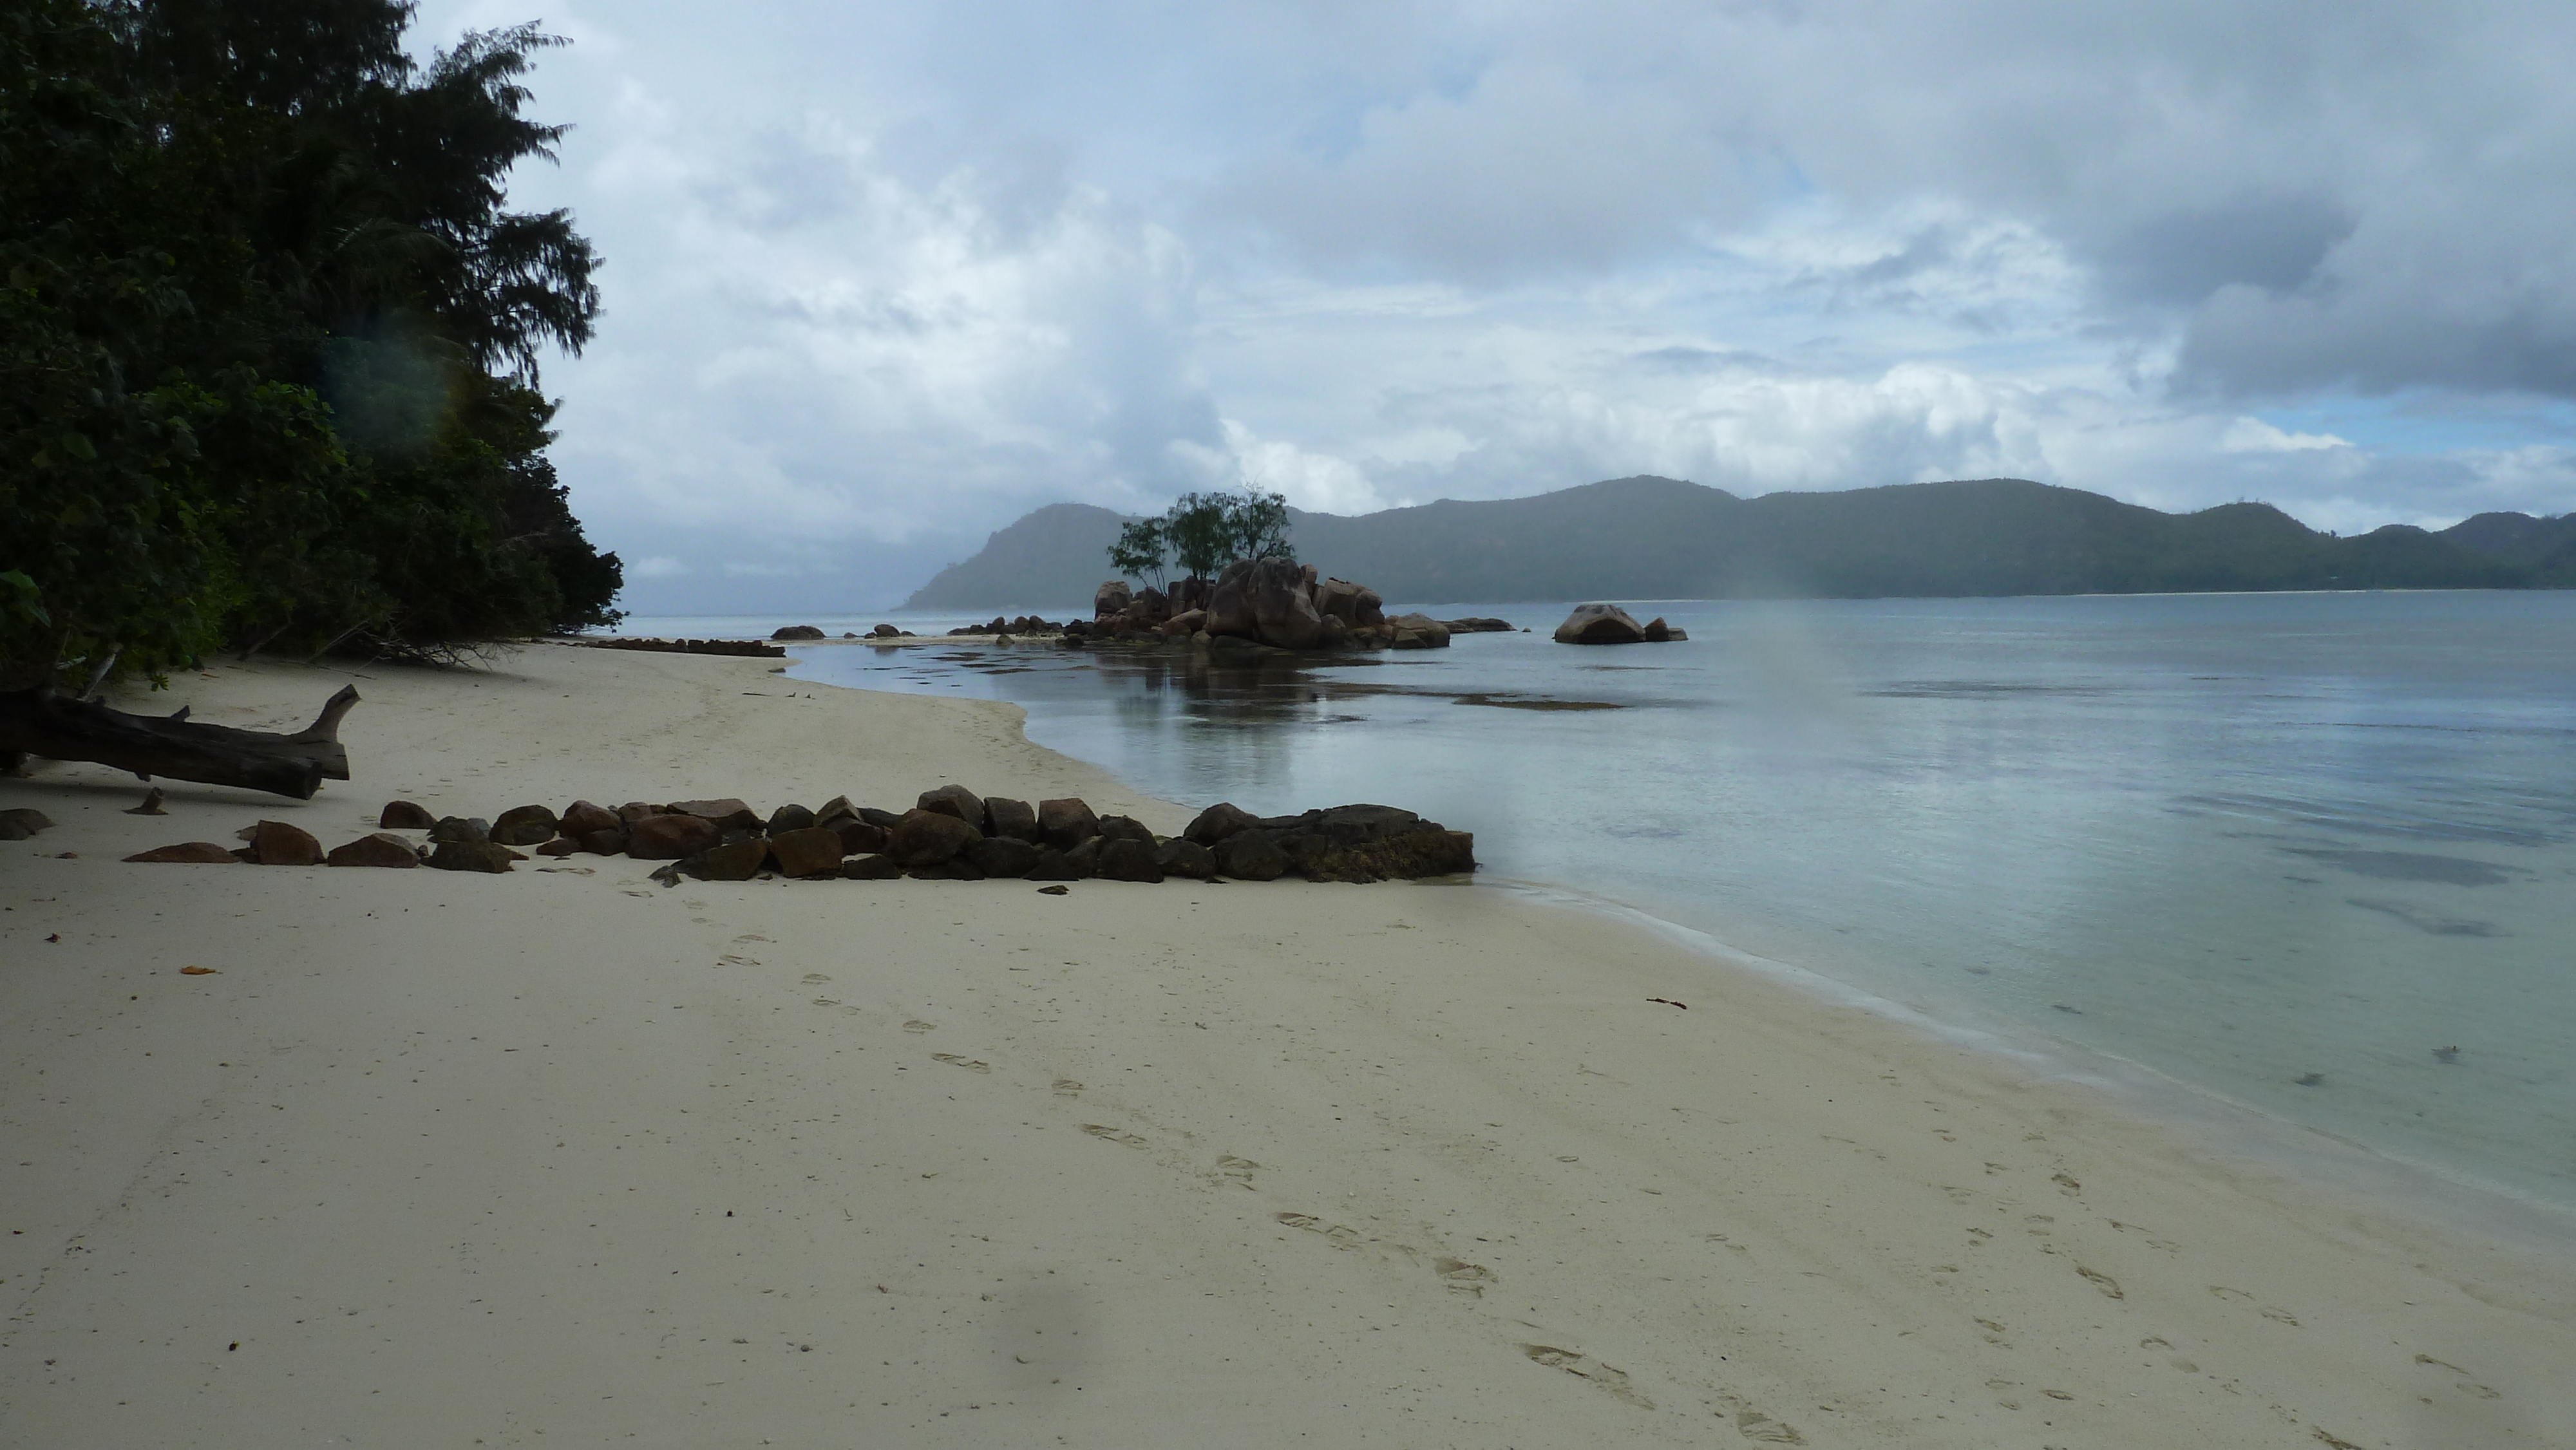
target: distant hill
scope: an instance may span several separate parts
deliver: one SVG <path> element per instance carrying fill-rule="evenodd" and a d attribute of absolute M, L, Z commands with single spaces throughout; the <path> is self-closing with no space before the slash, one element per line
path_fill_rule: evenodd
<path fill-rule="evenodd" d="M 1041 507 L 989 536 L 984 548 L 968 560 L 945 567 L 906 600 L 902 608 L 943 610 L 1024 607 L 1061 611 L 1078 605 L 1086 614 L 1096 587 L 1110 576 L 1105 552 L 1129 517 L 1105 508 L 1075 502 Z"/>
<path fill-rule="evenodd" d="M 1928 483 L 1823 493 L 1777 493 L 1749 500 L 1696 484 L 1642 475 L 1517 499 L 1433 504 L 1350 517 L 1292 511 L 1291 539 L 1299 557 L 1406 602 L 1737 597 L 1929 597 L 2354 588 L 2576 587 L 2576 516 L 2481 515 L 2439 533 L 2398 525 L 2346 539 L 2313 531 L 2269 504 L 2237 503 L 2177 516 L 2069 488 L 2011 479 Z M 983 554 L 946 570 L 909 601 L 909 607 L 984 608 L 1053 600 L 1079 605 L 1108 574 L 1104 553 L 1123 519 L 1106 509 L 1056 504 L 995 533 Z"/>

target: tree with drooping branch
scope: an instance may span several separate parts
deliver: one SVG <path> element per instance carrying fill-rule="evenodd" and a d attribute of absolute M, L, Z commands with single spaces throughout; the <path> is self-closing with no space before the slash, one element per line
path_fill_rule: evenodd
<path fill-rule="evenodd" d="M 1232 562 L 1273 557 L 1293 557 L 1288 535 L 1289 521 L 1284 496 L 1247 488 L 1232 492 L 1191 492 L 1182 494 L 1161 517 L 1130 521 L 1108 551 L 1111 566 L 1123 575 L 1162 587 L 1168 560 L 1178 565 L 1185 579 L 1211 579 Z"/>

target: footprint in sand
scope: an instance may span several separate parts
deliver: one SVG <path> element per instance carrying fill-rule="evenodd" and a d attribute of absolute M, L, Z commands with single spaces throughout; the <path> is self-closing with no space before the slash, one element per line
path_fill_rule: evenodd
<path fill-rule="evenodd" d="M 946 1053 L 933 1053 L 933 1060 L 962 1067 L 978 1073 L 989 1073 L 991 1069 L 988 1063 L 978 1060 L 971 1060 L 958 1054 Z"/>
<path fill-rule="evenodd" d="M 1804 1437 L 1793 1426 L 1770 1416 L 1739 1397 L 1731 1395 L 1720 1395 L 1719 1417 L 1731 1420 L 1739 1435 L 1746 1439 L 1760 1443 L 1791 1445 L 1805 1445 Z"/>
<path fill-rule="evenodd" d="M 2470 1371 L 2420 1352 L 2413 1356 L 2415 1364 L 2435 1367 L 2464 1377 L 2453 1387 L 2480 1398 L 2500 1399 L 2501 1393 L 2470 1378 Z"/>
<path fill-rule="evenodd" d="M 2224 1301 L 2254 1304 L 2254 1296 L 2247 1291 L 2226 1286 L 2208 1285 L 2208 1293 Z M 2300 1322 L 2289 1310 L 2276 1306 L 2257 1306 L 2262 1317 L 2294 1327 L 2300 1327 Z"/>
<path fill-rule="evenodd" d="M 718 961 L 719 965 L 744 966 L 757 966 L 762 964 L 755 959 L 740 955 L 730 953 L 719 956 Z"/>
<path fill-rule="evenodd" d="M 1253 1188 L 1254 1172 L 1261 1166 L 1255 1162 L 1232 1155 L 1222 1155 L 1216 1162 L 1215 1169 L 1211 1176 L 1220 1183 L 1229 1183 L 1248 1189 Z"/>
<path fill-rule="evenodd" d="M 817 973 L 807 973 L 802 979 L 803 983 L 810 985 L 826 983 L 832 980 L 827 974 Z"/>
<path fill-rule="evenodd" d="M 916 1033 L 925 1033 L 935 1030 L 936 1024 L 918 1019 L 911 1019 L 901 1024 L 904 1031 Z"/>
<path fill-rule="evenodd" d="M 1085 1086 L 1077 1081 L 1060 1077 L 1052 1082 L 1052 1090 L 1055 1095 L 1062 1097 L 1077 1097 Z"/>
<path fill-rule="evenodd" d="M 1274 1220 L 1285 1226 L 1319 1234 L 1338 1248 L 1349 1249 L 1358 1247 L 1364 1240 L 1362 1235 L 1346 1226 L 1326 1223 L 1315 1215 L 1296 1212 L 1280 1212 L 1274 1214 Z"/>
<path fill-rule="evenodd" d="M 1128 1146 L 1141 1147 L 1146 1145 L 1147 1140 L 1140 1136 L 1107 1125 L 1093 1124 L 1081 1124 L 1081 1130 L 1094 1137 Z"/>
<path fill-rule="evenodd" d="M 2124 1299 L 2124 1293 L 2116 1281 L 2110 1276 L 2077 1263 L 2076 1268 L 2077 1273 L 2091 1283 L 2107 1297 L 2116 1300 Z"/>
<path fill-rule="evenodd" d="M 2063 1172 L 2052 1174 L 2051 1181 L 2059 1186 L 2062 1194 L 2071 1198 L 2080 1194 L 2081 1183 L 2070 1175 Z"/>
<path fill-rule="evenodd" d="M 1653 1403 L 1634 1387 L 1626 1373 L 1575 1351 L 1539 1344 L 1522 1344 L 1519 1349 L 1532 1361 L 1547 1367 L 1559 1369 L 1583 1379 L 1640 1408 L 1653 1410 Z"/>
<path fill-rule="evenodd" d="M 1434 1259 L 1433 1268 L 1436 1275 L 1450 1291 L 1481 1298 L 1485 1286 L 1499 1282 L 1497 1274 L 1485 1267 L 1445 1256 Z"/>
<path fill-rule="evenodd" d="M 1984 1318 L 1977 1318 L 1974 1322 L 1983 1330 L 1985 1339 L 1991 1344 L 2006 1345 L 2007 1326 L 2001 1322 Z"/>

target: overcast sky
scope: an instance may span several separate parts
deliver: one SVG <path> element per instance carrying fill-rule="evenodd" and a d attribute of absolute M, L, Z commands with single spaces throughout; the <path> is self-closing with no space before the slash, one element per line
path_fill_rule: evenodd
<path fill-rule="evenodd" d="M 1147 3 L 579 0 L 424 0 L 421 41 L 534 18 L 575 43 L 542 58 L 534 114 L 575 124 L 558 167 L 522 170 L 514 204 L 570 207 L 607 258 L 599 339 L 544 375 L 565 404 L 556 456 L 594 538 L 627 559 L 630 607 L 646 611 L 882 607 L 1032 507 L 1068 499 L 1149 511 L 1181 490 L 1251 481 L 1320 511 L 1529 494 L 1632 473 L 1667 474 L 1748 494 L 2009 474 L 2171 509 L 2263 498 L 2324 529 L 2576 506 L 2576 5 L 2376 0 L 2025 0 Z"/>

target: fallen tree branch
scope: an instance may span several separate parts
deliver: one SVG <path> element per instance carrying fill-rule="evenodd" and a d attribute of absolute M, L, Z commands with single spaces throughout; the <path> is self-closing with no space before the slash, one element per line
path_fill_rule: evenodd
<path fill-rule="evenodd" d="M 335 736 L 341 720 L 360 698 L 352 685 L 332 695 L 311 727 L 290 736 L 187 721 L 185 707 L 167 718 L 134 715 L 46 690 L 0 691 L 0 756 L 19 754 L 92 762 L 130 771 L 147 780 L 157 776 L 245 788 L 302 799 L 310 799 L 324 779 L 349 780 L 346 752 Z"/>

